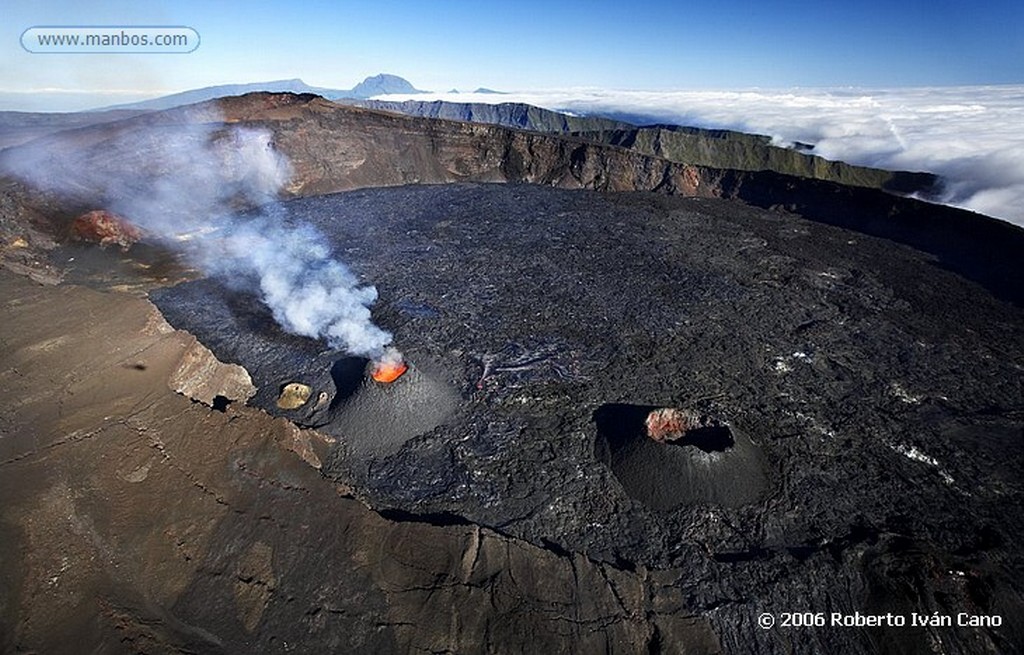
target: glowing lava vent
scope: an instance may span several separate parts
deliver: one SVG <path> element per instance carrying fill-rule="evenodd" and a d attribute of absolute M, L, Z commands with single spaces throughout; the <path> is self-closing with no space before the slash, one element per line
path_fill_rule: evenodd
<path fill-rule="evenodd" d="M 399 353 L 388 353 L 381 359 L 374 363 L 370 374 L 373 380 L 380 383 L 386 384 L 394 382 L 404 374 L 409 368 Z"/>

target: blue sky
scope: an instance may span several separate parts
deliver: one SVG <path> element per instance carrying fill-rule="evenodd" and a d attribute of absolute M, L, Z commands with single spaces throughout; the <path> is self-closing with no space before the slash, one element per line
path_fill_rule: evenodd
<path fill-rule="evenodd" d="M 879 87 L 1024 83 L 1024 2 L 1004 0 L 969 2 L 962 0 L 839 3 L 822 0 L 687 2 L 462 2 L 212 2 L 205 0 L 82 2 L 6 0 L 0 50 L 0 92 L 52 89 L 150 94 L 217 84 L 299 77 L 314 85 L 347 88 L 371 74 L 386 71 L 404 76 L 422 89 L 477 88 L 519 89 L 589 87 L 650 90 L 700 88 L 862 86 Z M 21 31 L 35 25 L 123 25 L 187 25 L 197 30 L 204 41 L 192 54 L 109 55 L 29 54 L 20 47 Z"/>

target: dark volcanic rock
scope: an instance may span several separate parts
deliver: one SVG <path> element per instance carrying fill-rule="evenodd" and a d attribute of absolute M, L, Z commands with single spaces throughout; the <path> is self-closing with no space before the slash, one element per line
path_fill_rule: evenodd
<path fill-rule="evenodd" d="M 127 194 L 144 194 L 160 171 L 151 149 L 190 123 L 213 123 L 213 140 L 227 136 L 223 122 L 268 129 L 296 169 L 289 192 L 300 195 L 414 181 L 526 181 L 574 189 L 655 191 L 696 198 L 472 185 L 364 191 L 288 203 L 293 219 L 318 224 L 339 256 L 382 291 L 375 315 L 409 357 L 410 372 L 387 388 L 367 380 L 367 362 L 282 332 L 245 287 L 207 279 L 153 294 L 173 324 L 191 329 L 223 359 L 246 365 L 258 390 L 252 402 L 271 413 L 338 437 L 329 457 L 320 434 L 244 406 L 248 380 L 234 374 L 237 394 L 220 389 L 188 334 L 170 333 L 143 301 L 62 285 L 46 289 L 4 277 L 0 431 L 0 557 L 0 650 L 16 652 L 263 652 L 294 647 L 312 652 L 672 652 L 935 652 L 1016 652 L 1024 641 L 1021 594 L 1022 329 L 1024 231 L 1000 222 L 875 191 L 789 177 L 688 166 L 583 140 L 344 108 L 311 96 L 257 94 L 63 133 L 35 144 L 57 163 L 84 152 L 91 181 L 69 196 L 38 196 L 5 180 L 0 199 L 4 252 L 32 252 L 43 233 L 63 235 L 78 212 L 105 204 L 95 195 L 107 177 L 121 177 Z M 760 629 L 758 614 L 797 611 L 1000 615 L 999 628 Z M 137 257 L 73 245 L 54 250 L 54 262 L 80 277 L 134 290 L 183 273 L 131 272 Z M 682 407 L 717 419 L 716 430 L 658 445 L 645 436 L 644 417 L 655 407 Z M 197 384 L 172 384 L 201 403 L 168 392 L 168 378 Z"/>
<path fill-rule="evenodd" d="M 244 364 L 261 390 L 255 401 L 274 414 L 279 381 L 299 380 L 328 395 L 330 412 L 304 419 L 341 440 L 324 471 L 349 484 L 373 506 L 431 522 L 480 524 L 558 552 L 582 552 L 599 561 L 676 577 L 676 605 L 709 614 L 727 652 L 780 649 L 879 652 L 897 641 L 904 652 L 930 652 L 929 639 L 939 639 L 950 652 L 1011 651 L 1022 647 L 1022 559 L 1013 544 L 1024 536 L 1021 487 L 1024 344 L 1022 311 L 976 284 L 935 264 L 933 255 L 876 237 L 730 201 L 561 191 L 529 186 L 468 186 L 365 190 L 286 203 L 292 217 L 321 227 L 343 259 L 381 290 L 376 317 L 423 375 L 409 378 L 407 392 L 443 409 L 409 430 L 390 417 L 397 440 L 353 428 L 402 411 L 387 404 L 398 400 L 367 386 L 360 367 L 308 340 L 282 335 L 255 300 L 207 279 L 152 294 L 172 325 L 195 332 L 222 360 Z M 760 612 L 800 611 L 1001 614 L 1005 625 L 995 630 L 931 629 L 896 638 L 881 630 L 762 631 L 753 621 Z M 686 407 L 718 417 L 732 437 L 707 450 L 673 444 L 639 444 L 629 430 L 607 430 L 601 413 L 614 406 L 639 407 L 635 431 L 642 436 L 644 415 L 653 407 Z"/>

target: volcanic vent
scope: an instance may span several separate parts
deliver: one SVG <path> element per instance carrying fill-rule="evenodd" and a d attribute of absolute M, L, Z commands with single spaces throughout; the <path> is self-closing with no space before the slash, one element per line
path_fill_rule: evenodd
<path fill-rule="evenodd" d="M 382 384 L 389 384 L 394 382 L 407 372 L 408 366 L 402 357 L 400 355 L 393 357 L 385 357 L 378 361 L 372 362 L 370 375 L 373 380 Z"/>
<path fill-rule="evenodd" d="M 424 358 L 421 363 L 414 365 L 406 361 L 390 359 L 366 363 L 361 370 L 354 366 L 335 367 L 334 380 L 339 390 L 330 406 L 327 421 L 322 427 L 323 431 L 343 437 L 348 452 L 361 460 L 371 457 L 382 457 L 396 453 L 410 440 L 439 426 L 452 416 L 458 403 L 458 395 L 452 387 L 446 383 L 438 369 Z M 361 374 L 358 384 L 351 377 L 358 370 Z"/>
<path fill-rule="evenodd" d="M 246 366 L 259 390 L 252 402 L 271 413 L 344 439 L 341 448 L 358 459 L 391 454 L 413 437 L 436 427 L 453 413 L 459 396 L 425 355 L 414 364 L 390 349 L 377 361 L 324 348 L 323 342 L 287 333 L 277 323 L 267 307 L 255 295 L 225 286 L 214 279 L 203 279 L 174 288 L 175 303 L 163 302 L 169 291 L 154 291 L 153 295 L 171 322 L 188 325 L 224 358 Z"/>
<path fill-rule="evenodd" d="M 670 510 L 686 505 L 705 503 L 728 506 L 738 506 L 756 502 L 766 487 L 767 482 L 760 452 L 747 436 L 723 422 L 691 410 L 615 403 L 602 405 L 594 412 L 593 419 L 596 429 L 595 456 L 610 468 L 626 493 L 653 509 Z"/>

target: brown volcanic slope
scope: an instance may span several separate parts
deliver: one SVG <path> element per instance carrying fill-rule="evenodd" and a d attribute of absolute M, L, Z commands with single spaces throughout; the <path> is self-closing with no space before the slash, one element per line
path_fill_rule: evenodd
<path fill-rule="evenodd" d="M 688 615 L 673 602 L 675 573 L 628 572 L 575 555 L 562 555 L 470 525 L 446 526 L 385 520 L 312 469 L 324 452 L 322 437 L 237 403 L 220 412 L 171 391 L 172 386 L 199 395 L 245 396 L 245 374 L 219 363 L 187 333 L 172 330 L 148 302 L 117 293 L 104 293 L 73 286 L 42 286 L 0 271 L 0 322 L 5 326 L 0 361 L 0 495 L 0 651 L 7 653 L 174 653 L 331 652 L 601 652 L 605 649 L 626 652 L 662 638 L 687 644 L 688 652 L 719 652 L 706 618 Z"/>

